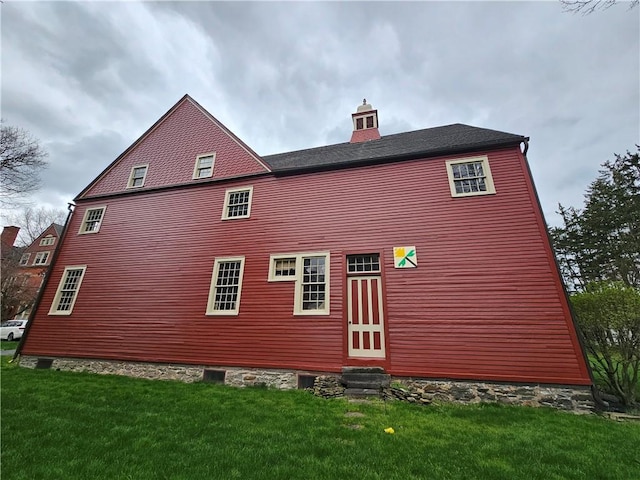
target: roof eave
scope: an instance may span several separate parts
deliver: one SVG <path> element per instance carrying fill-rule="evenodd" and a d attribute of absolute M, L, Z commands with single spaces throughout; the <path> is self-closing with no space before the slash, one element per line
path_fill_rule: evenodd
<path fill-rule="evenodd" d="M 279 169 L 272 165 L 272 172 L 277 176 L 283 176 L 292 175 L 300 173 L 310 173 L 324 171 L 336 170 L 373 165 L 406 161 L 424 158 L 431 158 L 441 156 L 484 151 L 488 149 L 494 149 L 518 146 L 523 142 L 529 141 L 529 137 L 522 137 L 518 139 L 512 139 L 482 144 L 477 144 L 452 148 L 451 147 L 412 152 L 407 154 L 386 156 L 372 159 L 368 158 L 359 160 L 328 164 L 297 167 L 290 167 Z"/>

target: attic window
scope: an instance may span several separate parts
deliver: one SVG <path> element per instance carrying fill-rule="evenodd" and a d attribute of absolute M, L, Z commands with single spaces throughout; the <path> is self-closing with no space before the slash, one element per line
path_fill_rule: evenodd
<path fill-rule="evenodd" d="M 463 159 L 446 161 L 446 165 L 452 197 L 459 197 L 492 194 L 496 193 L 492 178 L 488 160 L 486 156 Z"/>
<path fill-rule="evenodd" d="M 205 178 L 212 177 L 214 163 L 215 157 L 215 153 L 209 153 L 211 154 L 201 155 L 196 158 L 196 162 L 193 177 L 195 179 Z"/>
<path fill-rule="evenodd" d="M 86 209 L 80 229 L 78 233 L 81 234 L 96 233 L 99 231 L 106 207 L 103 206 L 99 207 Z"/>
<path fill-rule="evenodd" d="M 250 214 L 253 187 L 240 187 L 242 188 L 228 189 L 226 192 L 225 197 L 225 201 L 223 209 L 222 220 L 242 218 L 249 218 Z"/>
<path fill-rule="evenodd" d="M 50 246 L 54 244 L 55 242 L 55 237 L 54 237 L 51 235 L 47 235 L 45 238 L 41 239 L 39 245 L 42 246 Z"/>
<path fill-rule="evenodd" d="M 133 166 L 127 187 L 128 188 L 136 188 L 144 186 L 145 177 L 148 169 L 148 165 L 141 165 L 139 166 Z"/>

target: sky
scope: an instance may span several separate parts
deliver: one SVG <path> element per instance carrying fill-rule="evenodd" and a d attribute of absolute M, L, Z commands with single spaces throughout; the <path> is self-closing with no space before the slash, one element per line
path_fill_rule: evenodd
<path fill-rule="evenodd" d="M 557 205 L 582 207 L 587 185 L 595 179 L 602 163 L 640 144 L 640 8 L 630 9 L 624 3 L 587 15 L 565 13 L 558 2 L 256 2 L 20 2 L 4 0 L 1 6 L 1 115 L 4 123 L 27 129 L 49 153 L 42 189 L 28 198 L 33 206 L 64 209 L 73 198 L 184 95 L 188 94 L 259 154 L 266 155 L 349 141 L 352 129 L 351 116 L 364 97 L 378 110 L 381 136 L 459 122 L 531 137 L 527 156 L 548 224 L 561 225 Z"/>

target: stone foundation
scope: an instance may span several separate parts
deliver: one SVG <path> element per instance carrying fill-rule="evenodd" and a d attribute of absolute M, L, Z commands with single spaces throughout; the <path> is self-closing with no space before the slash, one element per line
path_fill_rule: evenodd
<path fill-rule="evenodd" d="M 484 383 L 453 381 L 436 381 L 417 379 L 403 379 L 395 378 L 391 386 L 383 391 L 384 399 L 395 399 L 420 404 L 443 403 L 462 403 L 466 404 L 489 403 L 496 403 L 540 407 L 548 407 L 580 413 L 592 413 L 595 409 L 595 403 L 590 387 L 544 385 L 523 385 Z"/>
<path fill-rule="evenodd" d="M 426 405 L 433 403 L 461 403 L 465 404 L 496 403 L 541 407 L 549 407 L 579 413 L 589 413 L 595 410 L 595 402 L 589 387 L 545 385 L 521 385 L 438 380 L 415 379 L 397 377 L 392 379 L 391 387 L 382 388 L 381 394 L 385 400 L 397 400 Z M 262 369 L 216 366 L 133 362 L 63 358 L 52 358 L 51 368 L 57 370 L 122 375 L 139 378 L 159 380 L 174 380 L 186 382 L 202 381 L 205 370 L 213 370 L 224 373 L 224 383 L 235 387 L 262 386 L 280 389 L 294 389 L 298 387 L 298 375 L 316 375 L 312 391 L 315 395 L 327 398 L 342 397 L 345 391 L 340 375 L 330 374 L 326 375 L 292 370 Z M 39 357 L 21 356 L 19 362 L 22 367 L 35 368 Z"/>
<path fill-rule="evenodd" d="M 297 372 L 292 370 L 258 369 L 217 366 L 191 365 L 116 361 L 85 359 L 59 358 L 53 358 L 51 369 L 63 371 L 86 372 L 100 374 L 110 374 L 157 380 L 172 380 L 190 383 L 203 380 L 203 375 L 205 370 L 225 371 L 224 380 L 225 384 L 238 387 L 259 386 L 282 389 L 297 389 Z M 28 368 L 35 368 L 39 357 L 27 356 L 21 356 L 19 362 L 21 366 Z"/>

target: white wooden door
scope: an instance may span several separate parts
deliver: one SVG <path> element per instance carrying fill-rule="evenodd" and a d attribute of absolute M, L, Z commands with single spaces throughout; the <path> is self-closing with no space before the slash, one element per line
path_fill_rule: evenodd
<path fill-rule="evenodd" d="M 383 309 L 382 282 L 380 276 L 354 276 L 347 277 L 348 285 L 347 297 L 348 347 L 349 357 L 385 358 L 384 313 Z"/>

